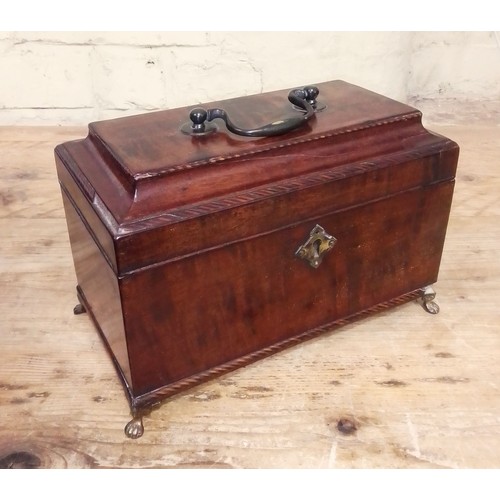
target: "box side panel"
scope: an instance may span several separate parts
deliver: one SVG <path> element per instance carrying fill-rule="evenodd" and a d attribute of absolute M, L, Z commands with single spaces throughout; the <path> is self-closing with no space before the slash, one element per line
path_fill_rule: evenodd
<path fill-rule="evenodd" d="M 67 156 L 61 158 L 60 154 L 63 149 L 59 147 L 56 151 L 55 158 L 59 183 L 78 210 L 88 226 L 90 228 L 94 238 L 104 256 L 115 271 L 117 271 L 117 264 L 113 238 L 103 222 L 103 212 L 101 207 L 95 207 L 95 202 L 99 199 L 92 187 L 82 176 L 74 172 L 75 168 L 74 161 Z"/>
<path fill-rule="evenodd" d="M 62 186 L 62 195 L 78 285 L 83 293 L 86 307 L 90 308 L 91 316 L 97 324 L 98 329 L 104 337 L 109 348 L 125 379 L 125 384 L 130 386 L 131 378 L 123 320 L 120 294 L 117 277 L 94 240 L 81 214 L 66 190 Z"/>
<path fill-rule="evenodd" d="M 266 348 L 301 333 L 361 312 L 435 282 L 437 278 L 454 185 L 453 180 L 424 187 L 415 188 L 399 194 L 305 220 L 255 237 L 225 245 L 120 278 L 129 348 L 134 398 Z M 303 244 L 317 223 L 338 240 L 317 270 L 295 255 L 296 250 Z"/>

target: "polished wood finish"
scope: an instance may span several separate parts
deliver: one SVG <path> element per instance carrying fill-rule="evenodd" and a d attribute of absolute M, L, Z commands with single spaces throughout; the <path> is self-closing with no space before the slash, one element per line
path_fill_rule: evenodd
<path fill-rule="evenodd" d="M 441 183 L 436 186 L 412 191 L 327 216 L 314 218 L 272 233 L 224 246 L 128 275 L 121 282 L 123 306 L 127 312 L 126 323 L 132 367 L 134 392 L 139 395 L 170 384 L 294 337 L 303 332 L 352 315 L 436 281 L 441 253 L 453 187 L 452 183 Z M 339 242 L 318 269 L 314 269 L 293 255 L 301 241 L 305 239 L 315 223 L 330 229 Z M 419 210 L 428 213 L 428 217 L 419 216 Z"/>
<path fill-rule="evenodd" d="M 88 137 L 56 147 L 56 162 L 67 214 L 80 297 L 104 338 L 124 383 L 133 409 L 145 408 L 176 392 L 275 352 L 361 315 L 414 297 L 418 290 L 437 280 L 452 197 L 459 147 L 452 141 L 423 129 L 419 111 L 341 81 L 318 84 L 326 108 L 302 129 L 283 136 L 255 140 L 237 138 L 222 131 L 204 138 L 192 138 L 178 131 L 190 108 L 90 124 Z M 286 91 L 217 103 L 237 116 L 237 111 L 263 122 L 270 121 L 269 113 L 280 116 L 286 112 Z M 317 223 L 339 240 L 317 270 L 294 255 Z"/>
<path fill-rule="evenodd" d="M 73 316 L 75 276 L 62 201 L 53 162 L 53 145 L 86 135 L 86 127 L 0 127 L 0 224 L 3 232 L 0 241 L 0 353 L 0 467 L 91 468 L 319 468 L 500 468 L 500 423 L 499 304 L 500 296 L 500 215 L 497 123 L 487 123 L 480 113 L 459 124 L 428 123 L 431 129 L 457 140 L 461 147 L 460 163 L 436 292 L 441 312 L 434 317 L 412 302 L 381 312 L 233 372 L 182 392 L 145 419 L 146 432 L 138 442 L 127 439 L 123 432 L 128 405 L 113 366 L 87 315 Z"/>

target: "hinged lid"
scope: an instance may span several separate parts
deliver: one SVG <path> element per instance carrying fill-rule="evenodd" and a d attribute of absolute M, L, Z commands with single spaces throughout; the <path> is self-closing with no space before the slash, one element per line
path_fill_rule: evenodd
<path fill-rule="evenodd" d="M 314 184 L 313 178 L 327 171 L 332 179 L 336 176 L 344 178 L 370 169 L 376 158 L 412 153 L 414 157 L 430 155 L 446 148 L 457 147 L 451 141 L 426 131 L 421 124 L 421 113 L 414 108 L 342 81 L 317 84 L 319 91 L 318 101 L 327 106 L 298 128 L 283 135 L 261 138 L 242 137 L 229 132 L 221 123 L 217 132 L 206 136 L 192 137 L 181 132 L 182 125 L 189 120 L 189 113 L 193 106 L 92 123 L 87 138 L 57 146 L 56 153 L 73 175 L 114 238 L 159 227 L 227 209 L 236 204 L 243 205 Z M 211 103 L 206 107 L 222 107 L 242 128 L 252 128 L 302 112 L 295 109 L 288 100 L 288 90 L 274 92 Z M 432 173 L 433 181 L 451 176 L 450 170 L 445 168 Z M 422 182 L 421 172 L 405 172 L 404 186 L 409 185 L 408 176 L 414 176 L 414 182 Z M 392 181 L 390 189 L 399 190 L 398 182 Z"/>

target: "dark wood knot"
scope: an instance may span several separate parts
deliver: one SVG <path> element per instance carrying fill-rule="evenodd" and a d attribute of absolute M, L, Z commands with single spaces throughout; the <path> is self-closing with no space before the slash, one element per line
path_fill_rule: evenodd
<path fill-rule="evenodd" d="M 337 428 L 339 432 L 346 435 L 350 435 L 356 432 L 357 430 L 356 424 L 351 420 L 346 418 L 342 418 L 338 421 L 337 426 Z"/>
<path fill-rule="evenodd" d="M 0 458 L 0 469 L 33 469 L 40 468 L 42 462 L 39 457 L 31 453 L 23 451 L 14 452 Z"/>

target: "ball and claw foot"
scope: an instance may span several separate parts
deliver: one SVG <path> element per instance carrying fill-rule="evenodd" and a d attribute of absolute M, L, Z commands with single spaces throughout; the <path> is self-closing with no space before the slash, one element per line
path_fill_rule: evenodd
<path fill-rule="evenodd" d="M 144 431 L 142 416 L 135 416 L 125 427 L 125 433 L 128 438 L 134 439 L 138 439 L 143 435 Z"/>
<path fill-rule="evenodd" d="M 436 296 L 436 293 L 432 287 L 430 286 L 421 289 L 421 299 L 423 308 L 430 314 L 438 314 L 440 310 L 439 306 L 434 300 Z"/>
<path fill-rule="evenodd" d="M 86 311 L 85 307 L 80 303 L 79 303 L 74 307 L 73 312 L 76 316 L 77 315 L 85 313 Z"/>

